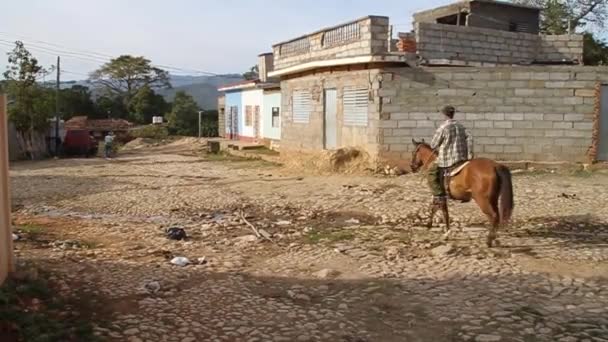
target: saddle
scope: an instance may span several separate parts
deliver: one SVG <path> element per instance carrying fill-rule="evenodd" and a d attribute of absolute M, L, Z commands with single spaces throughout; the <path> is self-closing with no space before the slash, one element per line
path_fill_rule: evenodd
<path fill-rule="evenodd" d="M 444 170 L 443 179 L 443 185 L 446 193 L 449 199 L 453 199 L 453 198 L 450 192 L 450 187 L 449 187 L 451 179 L 451 178 L 456 176 L 468 165 L 470 161 L 463 161 L 465 162 L 460 162 L 456 164 L 451 167 Z"/>

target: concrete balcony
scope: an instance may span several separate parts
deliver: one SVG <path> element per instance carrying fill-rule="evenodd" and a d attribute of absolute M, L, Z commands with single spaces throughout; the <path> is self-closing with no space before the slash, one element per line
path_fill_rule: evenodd
<path fill-rule="evenodd" d="M 327 28 L 290 40 L 273 45 L 274 63 L 274 70 L 268 76 L 278 76 L 317 68 L 353 64 L 381 62 L 397 62 L 405 60 L 404 56 L 394 55 L 389 54 L 389 18 L 381 16 L 369 16 L 339 25 Z"/>

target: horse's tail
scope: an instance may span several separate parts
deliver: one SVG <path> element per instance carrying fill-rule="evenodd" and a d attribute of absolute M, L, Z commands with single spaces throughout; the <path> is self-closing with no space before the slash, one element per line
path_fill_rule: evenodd
<path fill-rule="evenodd" d="M 509 222 L 514 208 L 513 190 L 512 183 L 512 178 L 510 170 L 504 165 L 500 165 L 496 168 L 496 172 L 498 177 L 499 189 L 499 211 L 501 225 Z"/>

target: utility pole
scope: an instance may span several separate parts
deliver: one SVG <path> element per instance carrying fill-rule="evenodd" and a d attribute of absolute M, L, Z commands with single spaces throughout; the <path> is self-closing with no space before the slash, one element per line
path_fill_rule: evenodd
<path fill-rule="evenodd" d="M 202 119 L 201 118 L 203 112 L 201 111 L 199 111 L 198 114 L 198 137 L 201 138 L 202 134 L 202 130 L 201 123 Z"/>
<path fill-rule="evenodd" d="M 60 55 L 57 58 L 57 64 L 56 87 L 56 106 L 55 129 L 55 156 L 59 156 L 59 147 L 60 143 L 59 132 L 60 108 L 59 104 L 60 90 Z"/>

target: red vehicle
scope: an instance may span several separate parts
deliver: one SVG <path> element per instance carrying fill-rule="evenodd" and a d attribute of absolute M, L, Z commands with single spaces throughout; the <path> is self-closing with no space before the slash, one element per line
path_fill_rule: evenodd
<path fill-rule="evenodd" d="M 98 151 L 98 143 L 95 139 L 88 131 L 84 130 L 67 130 L 63 144 L 63 150 L 66 155 L 78 155 L 82 156 L 89 157 L 97 155 Z"/>

